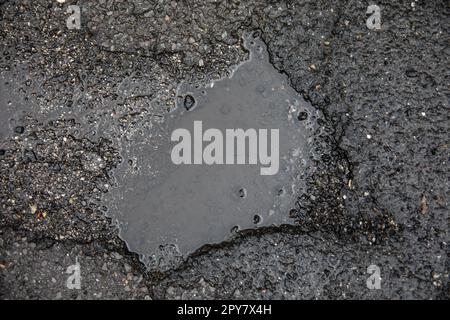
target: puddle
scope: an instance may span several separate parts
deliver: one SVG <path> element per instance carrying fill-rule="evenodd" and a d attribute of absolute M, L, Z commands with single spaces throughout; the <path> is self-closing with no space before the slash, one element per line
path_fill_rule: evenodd
<path fill-rule="evenodd" d="M 304 177 L 307 172 L 311 153 L 312 135 L 316 128 L 317 111 L 290 87 L 286 76 L 280 73 L 270 64 L 265 45 L 261 40 L 246 34 L 244 44 L 250 52 L 249 59 L 231 70 L 229 77 L 213 82 L 205 87 L 195 87 L 182 83 L 178 89 L 177 107 L 171 112 L 163 116 L 150 132 L 141 132 L 141 136 L 132 140 L 122 152 L 123 162 L 115 171 L 116 188 L 106 196 L 110 215 L 117 220 L 121 235 L 131 250 L 140 254 L 144 262 L 151 268 L 174 256 L 185 256 L 206 244 L 219 243 L 232 237 L 236 231 L 251 228 L 294 223 L 288 215 L 298 197 L 304 190 Z M 174 164 L 171 157 L 172 150 L 180 141 L 171 141 L 171 134 L 177 129 L 186 129 L 194 139 L 194 121 L 201 121 L 202 133 L 213 127 L 224 134 L 224 147 L 226 129 L 254 129 L 258 134 L 260 129 L 267 129 L 269 151 L 275 139 L 270 140 L 272 130 L 277 128 L 279 135 L 279 168 L 276 174 L 261 175 L 261 162 L 249 164 L 253 149 L 247 145 L 245 155 L 246 164 L 205 164 L 200 151 L 200 164 Z M 210 142 L 198 143 L 195 148 L 192 141 L 192 159 L 196 148 L 205 149 Z M 258 141 L 264 140 L 259 134 Z"/>
<path fill-rule="evenodd" d="M 101 108 L 91 109 L 82 103 L 92 103 L 96 97 L 76 91 L 73 106 L 45 104 L 36 100 L 46 96 L 36 79 L 30 84 L 26 70 L 0 74 L 0 122 L 0 142 L 19 133 L 26 117 L 44 122 L 54 119 L 74 119 L 77 124 L 73 129 L 77 136 L 86 136 L 90 139 L 105 137 L 119 144 L 123 161 L 114 172 L 115 186 L 106 194 L 103 202 L 108 208 L 108 213 L 119 226 L 121 236 L 132 251 L 139 253 L 148 267 L 161 269 L 173 267 L 175 263 L 206 244 L 219 243 L 231 238 L 238 230 L 294 223 L 289 214 L 299 195 L 305 192 L 305 177 L 308 173 L 312 150 L 313 133 L 317 131 L 318 112 L 290 87 L 286 76 L 280 73 L 270 64 L 265 44 L 257 37 L 246 35 L 243 42 L 249 53 L 248 60 L 230 69 L 228 77 L 209 83 L 205 86 L 193 86 L 187 83 L 180 84 L 176 93 L 176 108 L 167 114 L 165 105 L 143 105 L 99 99 Z M 252 144 L 245 140 L 246 146 L 241 153 L 244 164 L 206 164 L 205 152 L 213 141 L 194 142 L 194 137 L 202 137 L 209 129 L 214 129 L 223 137 L 222 148 L 217 147 L 213 154 L 217 162 L 228 163 L 227 130 L 249 130 L 255 134 Z M 180 142 L 171 140 L 172 132 L 185 128 L 192 138 L 191 159 L 194 163 L 196 148 L 200 150 L 199 164 L 173 164 L 172 151 Z M 126 97 L 136 94 L 135 81 L 130 82 L 126 78 L 117 89 Z M 149 94 L 145 85 L 136 80 L 139 87 L 138 93 Z M 195 133 L 194 122 L 203 126 L 200 135 Z M 274 140 L 278 142 L 278 152 L 272 151 Z M 278 134 L 278 140 L 272 134 L 276 129 Z M 233 155 L 232 162 L 237 163 L 237 158 Z"/>
<path fill-rule="evenodd" d="M 19 81 L 8 74 L 0 74 L 0 142 L 14 135 L 20 126 L 15 117 L 21 111 L 29 109 L 28 106 L 34 102 L 29 96 L 25 94 L 25 87 L 28 80 L 24 77 Z"/>
<path fill-rule="evenodd" d="M 26 66 L 13 68 L 13 71 L 4 71 L 0 72 L 0 147 L 8 139 L 13 138 L 20 132 L 18 128 L 23 128 L 26 122 L 42 123 L 43 124 L 51 122 L 53 120 L 71 120 L 78 125 L 72 127 L 72 133 L 79 135 L 85 135 L 91 130 L 88 123 L 87 119 L 91 112 L 78 105 L 73 107 L 62 104 L 51 104 L 45 97 L 45 91 L 43 88 L 42 79 L 37 79 L 30 76 Z"/>

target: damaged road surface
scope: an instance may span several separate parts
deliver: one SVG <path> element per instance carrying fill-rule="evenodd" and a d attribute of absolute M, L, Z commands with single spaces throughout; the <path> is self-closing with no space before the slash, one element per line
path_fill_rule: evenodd
<path fill-rule="evenodd" d="M 0 0 L 0 299 L 448 299 L 449 140 L 448 86 L 449 40 L 448 5 L 443 1 L 377 1 L 379 25 L 365 1 L 351 0 L 287 1 L 113 1 Z M 79 25 L 73 16 L 80 13 Z"/>
<path fill-rule="evenodd" d="M 286 78 L 270 65 L 263 41 L 248 34 L 245 45 L 250 49 L 250 59 L 236 67 L 229 77 L 210 83 L 207 88 L 193 88 L 185 84 L 178 89 L 179 106 L 165 116 L 165 120 L 150 135 L 149 142 L 139 144 L 126 151 L 127 157 L 134 160 L 131 165 L 141 167 L 140 171 L 130 170 L 130 162 L 124 162 L 115 173 L 117 177 L 117 189 L 108 196 L 111 210 L 118 220 L 122 236 L 131 250 L 151 260 L 168 259 L 168 253 L 159 247 L 175 246 L 181 255 L 186 255 L 206 244 L 219 243 L 231 237 L 232 233 L 242 229 L 294 223 L 294 216 L 289 216 L 290 211 L 294 208 L 299 194 L 304 193 L 306 175 L 313 150 L 312 144 L 318 112 L 310 106 L 290 87 Z"/>

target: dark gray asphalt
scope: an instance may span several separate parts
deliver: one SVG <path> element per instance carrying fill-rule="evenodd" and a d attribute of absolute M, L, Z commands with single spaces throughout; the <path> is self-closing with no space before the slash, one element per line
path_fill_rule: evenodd
<path fill-rule="evenodd" d="M 76 1 L 0 1 L 0 126 L 0 298 L 143 298 L 273 298 L 284 299 L 315 298 L 330 299 L 395 298 L 448 299 L 449 137 L 449 7 L 445 1 L 380 1 L 382 29 L 374 32 L 366 27 L 368 2 L 362 1 L 226 1 L 77 1 L 82 8 L 82 30 L 66 30 L 67 6 Z M 310 171 L 307 194 L 300 199 L 294 227 L 243 232 L 227 243 L 204 247 L 185 261 L 161 261 L 158 271 L 146 273 L 136 254 L 130 253 L 105 214 L 108 204 L 101 199 L 114 186 L 113 169 L 124 159 L 120 151 L 134 142 L 135 135 L 147 127 L 152 100 L 159 101 L 161 111 L 173 107 L 175 88 L 180 81 L 203 82 L 225 75 L 229 67 L 247 58 L 240 36 L 246 31 L 260 30 L 275 68 L 287 74 L 294 89 L 325 114 L 323 134 L 316 136 L 316 153 L 321 154 Z M 65 269 L 78 258 L 83 278 L 81 290 L 67 290 Z M 380 266 L 382 279 L 380 291 L 366 288 L 368 265 Z"/>

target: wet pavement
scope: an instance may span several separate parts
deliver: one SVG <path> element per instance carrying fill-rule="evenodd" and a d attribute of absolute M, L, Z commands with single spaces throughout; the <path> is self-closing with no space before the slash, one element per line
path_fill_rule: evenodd
<path fill-rule="evenodd" d="M 137 298 L 141 299 L 182 298 L 319 298 L 326 299 L 397 298 L 448 299 L 448 202 L 449 186 L 448 145 L 449 130 L 448 85 L 449 44 L 448 6 L 442 1 L 381 1 L 381 30 L 369 30 L 366 25 L 368 3 L 357 1 L 274 2 L 156 1 L 21 1 L 0 1 L 0 79 L 0 182 L 0 298 Z M 120 168 L 143 173 L 140 145 L 148 143 L 148 134 L 164 125 L 164 117 L 174 110 L 181 82 L 201 87 L 230 75 L 232 68 L 249 59 L 249 52 L 241 38 L 248 32 L 256 33 L 266 45 L 271 64 L 289 80 L 289 85 L 322 116 L 316 123 L 321 129 L 313 133 L 314 157 L 310 158 L 302 181 L 305 185 L 290 213 L 290 226 L 254 228 L 240 231 L 222 243 L 206 244 L 184 258 L 173 245 L 160 246 L 161 257 L 151 270 L 145 268 L 138 254 L 127 250 L 127 236 L 119 237 L 120 217 L 113 213 L 115 195 L 120 186 Z M 78 261 L 82 277 L 80 290 L 66 288 L 67 268 Z M 67 29 L 68 5 L 81 6 L 81 29 Z M 381 270 L 381 289 L 367 288 L 368 267 L 375 265 Z"/>
<path fill-rule="evenodd" d="M 294 224 L 296 215 L 294 207 L 299 195 L 306 193 L 304 177 L 308 175 L 310 160 L 318 156 L 314 150 L 314 136 L 321 132 L 317 122 L 322 116 L 289 86 L 287 78 L 271 66 L 263 41 L 251 34 L 244 36 L 244 46 L 250 50 L 249 58 L 233 70 L 229 76 L 210 83 L 205 87 L 196 88 L 184 83 L 177 89 L 177 107 L 163 116 L 158 125 L 139 136 L 141 142 L 130 145 L 121 155 L 130 160 L 121 164 L 114 171 L 117 186 L 107 194 L 105 202 L 109 203 L 108 215 L 117 219 L 121 236 L 126 242 L 130 250 L 141 254 L 144 262 L 150 269 L 157 268 L 160 259 L 171 259 L 166 251 L 158 249 L 173 246 L 181 256 L 185 257 L 205 244 L 217 244 L 232 237 L 236 231 L 273 225 Z"/>

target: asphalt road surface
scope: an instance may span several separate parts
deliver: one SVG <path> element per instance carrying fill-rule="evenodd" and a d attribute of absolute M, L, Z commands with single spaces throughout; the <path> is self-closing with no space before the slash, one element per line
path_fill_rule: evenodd
<path fill-rule="evenodd" d="M 216 298 L 297 299 L 449 299 L 448 227 L 449 220 L 449 7 L 447 1 L 352 1 L 220 1 L 206 0 L 176 1 L 106 0 L 94 1 L 32 0 L 10 1 L 0 0 L 0 299 L 212 299 Z M 129 252 L 108 212 L 107 196 L 115 186 L 114 171 L 124 160 L 133 168 L 134 162 L 123 155 L 141 133 L 154 124 L 152 114 L 173 109 L 176 89 L 181 82 L 203 83 L 226 76 L 231 67 L 249 58 L 241 39 L 245 32 L 254 32 L 266 43 L 272 65 L 287 76 L 292 87 L 325 116 L 319 123 L 323 130 L 315 137 L 316 156 L 305 180 L 308 186 L 291 215 L 296 219 L 292 226 L 259 228 L 241 232 L 222 244 L 206 245 L 184 259 L 165 248 L 168 259 L 161 259 L 151 271 L 143 265 L 137 253 Z M 82 277 L 80 290 L 67 288 L 67 268 L 78 261 Z M 367 28 L 368 5 L 379 5 L 381 16 L 381 29 Z M 71 19 L 70 4 L 80 7 L 80 28 Z M 380 270 L 380 287 L 370 289 L 370 276 Z"/>

